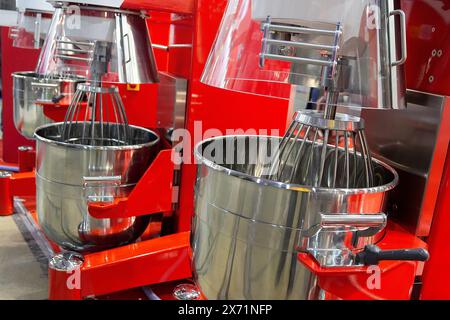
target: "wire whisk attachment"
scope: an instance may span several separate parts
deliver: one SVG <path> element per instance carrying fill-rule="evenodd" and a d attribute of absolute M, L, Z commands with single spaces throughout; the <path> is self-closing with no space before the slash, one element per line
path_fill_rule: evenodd
<path fill-rule="evenodd" d="M 130 143 L 130 133 L 128 121 L 125 109 L 117 87 L 111 86 L 112 87 L 94 86 L 86 83 L 78 85 L 77 90 L 66 114 L 61 134 L 61 141 L 66 143 L 97 146 L 122 146 Z"/>
<path fill-rule="evenodd" d="M 323 113 L 315 111 L 297 112 L 294 119 L 282 140 L 276 153 L 267 178 L 281 182 L 300 184 L 313 187 L 332 188 L 351 188 L 372 187 L 374 183 L 374 171 L 370 152 L 364 132 L 364 121 L 359 118 L 344 114 L 337 113 L 333 119 L 326 119 Z"/>

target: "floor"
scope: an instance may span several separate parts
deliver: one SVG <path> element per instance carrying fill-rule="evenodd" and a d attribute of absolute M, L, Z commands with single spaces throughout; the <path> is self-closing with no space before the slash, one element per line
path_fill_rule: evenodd
<path fill-rule="evenodd" d="M 0 300 L 36 300 L 47 299 L 47 288 L 48 284 L 46 264 L 42 262 L 39 250 L 33 243 L 34 241 L 21 224 L 20 218 L 16 216 L 10 216 L 8 217 L 0 217 Z"/>

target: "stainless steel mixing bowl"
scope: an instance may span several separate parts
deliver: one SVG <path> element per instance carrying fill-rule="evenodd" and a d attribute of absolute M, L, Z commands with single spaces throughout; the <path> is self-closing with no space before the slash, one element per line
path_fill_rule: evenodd
<path fill-rule="evenodd" d="M 127 196 L 145 172 L 157 154 L 159 138 L 157 134 L 149 130 L 137 127 L 130 126 L 129 132 L 132 143 L 128 145 L 117 145 L 116 142 L 106 140 L 102 141 L 97 140 L 95 146 L 81 145 L 76 139 L 71 143 L 60 142 L 60 137 L 63 124 L 58 123 L 41 127 L 36 130 L 37 152 L 36 180 L 37 184 L 37 207 L 39 223 L 46 235 L 53 241 L 64 248 L 81 252 L 101 250 L 131 242 L 137 239 L 148 225 L 148 217 L 141 217 L 105 219 L 98 219 L 91 217 L 87 210 L 87 201 L 111 201 L 116 197 Z M 83 124 L 79 123 L 72 126 L 72 137 L 81 136 L 83 129 Z M 117 124 L 103 124 L 104 132 L 117 129 Z M 98 127 L 94 132 L 98 133 L 102 131 Z"/>
<path fill-rule="evenodd" d="M 34 137 L 34 133 L 37 127 L 56 122 L 44 114 L 43 104 L 52 104 L 64 102 L 68 105 L 76 90 L 77 85 L 84 80 L 80 78 L 45 78 L 33 72 L 17 72 L 12 74 L 13 80 L 13 90 L 14 122 L 16 129 L 25 137 L 31 139 Z"/>
<path fill-rule="evenodd" d="M 320 228 L 324 214 L 337 218 L 354 216 L 369 217 L 382 217 L 387 204 L 388 192 L 397 184 L 398 176 L 392 168 L 374 159 L 376 187 L 368 189 L 322 189 L 299 185 L 281 183 L 264 179 L 261 170 L 263 166 L 264 152 L 271 154 L 282 138 L 255 136 L 229 136 L 207 140 L 196 146 L 195 153 L 199 165 L 196 189 L 195 214 L 191 244 L 194 256 L 193 263 L 197 282 L 203 294 L 209 299 L 308 299 L 317 298 L 316 278 L 297 259 L 298 250 L 311 253 L 322 263 L 338 266 L 352 265 L 351 254 L 368 244 L 377 242 L 382 238 L 385 225 L 381 224 L 375 229 L 346 225 L 329 225 L 325 228 Z M 359 169 L 363 159 L 358 157 Z M 270 168 L 270 160 L 265 166 Z M 339 156 L 340 161 L 346 160 Z M 338 174 L 343 175 L 343 169 Z"/>

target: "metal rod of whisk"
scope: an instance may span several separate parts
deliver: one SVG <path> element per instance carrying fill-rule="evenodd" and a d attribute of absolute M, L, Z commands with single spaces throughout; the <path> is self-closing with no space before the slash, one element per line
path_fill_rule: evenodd
<path fill-rule="evenodd" d="M 336 187 L 337 174 L 338 170 L 339 152 L 339 140 L 340 138 L 339 133 L 340 132 L 336 131 L 336 135 L 335 140 L 336 138 L 335 144 L 334 157 L 334 161 L 333 178 L 331 183 L 331 187 L 334 188 Z"/>
<path fill-rule="evenodd" d="M 61 141 L 67 142 L 68 138 L 70 136 L 71 128 L 72 130 L 73 115 L 77 113 L 79 109 L 78 108 L 79 101 L 82 99 L 83 93 L 82 91 L 77 89 L 73 98 L 70 104 L 65 116 L 64 123 L 65 124 L 62 128 L 61 137 Z M 68 121 L 70 123 L 67 125 Z"/>
<path fill-rule="evenodd" d="M 338 100 L 339 96 L 339 92 L 335 89 L 336 82 L 339 78 L 338 57 L 338 52 L 339 44 L 341 40 L 342 36 L 342 28 L 341 23 L 337 23 L 335 32 L 334 37 L 334 45 L 335 50 L 332 51 L 332 55 L 330 59 L 333 62 L 332 67 L 328 68 L 326 75 L 326 81 L 329 82 L 326 89 L 327 93 L 326 102 L 326 107 L 324 113 L 324 119 L 335 119 Z"/>
<path fill-rule="evenodd" d="M 373 166 L 372 161 L 366 139 L 365 138 L 364 133 L 365 132 L 361 131 L 357 133 L 358 139 L 361 146 L 361 151 L 363 159 L 364 165 L 364 174 L 366 182 L 369 187 L 373 186 Z"/>
<path fill-rule="evenodd" d="M 128 143 L 129 134 L 129 130 L 128 119 L 126 113 L 125 107 L 118 93 L 118 91 L 117 90 L 114 94 L 115 99 L 118 107 L 119 108 L 119 112 L 121 115 L 122 125 L 124 133 L 124 136 L 123 141 L 126 143 Z"/>
<path fill-rule="evenodd" d="M 307 126 L 307 128 L 304 134 L 304 139 L 303 137 L 302 142 L 297 152 L 294 162 L 294 168 L 292 170 L 290 178 L 290 181 L 293 181 L 296 176 L 299 166 L 295 164 L 298 164 L 300 161 L 301 157 L 303 153 L 304 148 L 309 135 L 311 128 L 310 126 Z"/>
<path fill-rule="evenodd" d="M 349 145 L 349 141 L 348 132 L 344 132 L 344 136 L 345 160 L 345 187 L 348 188 L 350 187 L 350 162 L 349 157 L 350 159 Z"/>
<path fill-rule="evenodd" d="M 339 92 L 333 91 L 328 91 L 327 93 L 325 110 L 324 111 L 324 118 L 332 120 L 335 119 L 337 111 L 337 107 L 339 96 Z"/>
<path fill-rule="evenodd" d="M 96 138 L 95 131 L 96 124 L 97 106 L 97 99 L 98 97 L 96 93 L 91 93 L 92 97 L 92 107 L 91 126 L 91 133 L 90 131 L 91 137 L 90 144 L 93 145 L 97 144 L 96 143 Z M 100 95 L 101 97 L 101 92 Z"/>
<path fill-rule="evenodd" d="M 273 156 L 273 160 L 271 162 L 271 167 L 270 167 L 268 175 L 269 179 L 275 174 L 275 170 L 278 170 L 280 163 L 281 158 L 284 151 L 287 146 L 287 142 L 294 136 L 296 128 L 297 128 L 297 123 L 295 121 L 291 122 L 291 123 L 279 145 L 276 152 Z"/>
<path fill-rule="evenodd" d="M 323 178 L 325 167 L 325 163 L 327 155 L 328 143 L 330 130 L 325 130 L 324 136 L 320 162 L 319 173 L 317 184 L 317 186 L 321 186 Z"/>
<path fill-rule="evenodd" d="M 292 138 L 290 138 L 290 144 L 287 152 L 285 156 L 284 151 L 280 156 L 280 162 L 281 167 L 279 170 L 279 175 L 282 175 L 283 170 L 284 171 L 291 154 L 303 129 L 304 124 L 298 124 L 300 125 L 296 127 L 297 133 L 295 133 L 295 129 L 292 134 Z"/>

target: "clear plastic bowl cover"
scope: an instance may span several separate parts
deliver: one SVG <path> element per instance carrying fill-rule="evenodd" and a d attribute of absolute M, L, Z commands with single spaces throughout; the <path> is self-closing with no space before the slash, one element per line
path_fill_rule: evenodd
<path fill-rule="evenodd" d="M 339 92 L 338 106 L 357 108 L 393 108 L 393 101 L 400 92 L 392 93 L 392 83 L 397 75 L 395 68 L 396 53 L 400 36 L 395 27 L 392 0 L 277 0 L 229 0 L 228 5 L 219 32 L 203 73 L 201 81 L 206 84 L 224 89 L 280 98 L 290 98 L 292 84 L 300 87 L 297 91 L 308 95 L 308 103 L 317 103 L 322 96 L 323 89 L 327 87 Z M 298 31 L 280 32 L 280 28 L 293 28 Z M 320 65 L 321 61 L 336 62 L 328 66 Z M 268 25 L 270 21 L 270 31 L 263 31 Z"/>
<path fill-rule="evenodd" d="M 111 8 L 79 5 L 57 4 L 47 39 L 42 50 L 36 70 L 38 74 L 48 77 L 74 75 L 86 78 L 91 82 L 100 81 L 110 83 L 153 83 L 158 81 L 156 66 L 145 17 L 139 12 L 130 12 Z"/>
<path fill-rule="evenodd" d="M 17 26 L 10 28 L 9 35 L 13 42 L 14 47 L 29 49 L 36 49 L 41 48 L 46 38 L 52 19 L 53 12 L 45 12 L 30 10 L 26 10 L 19 13 L 18 16 Z"/>

